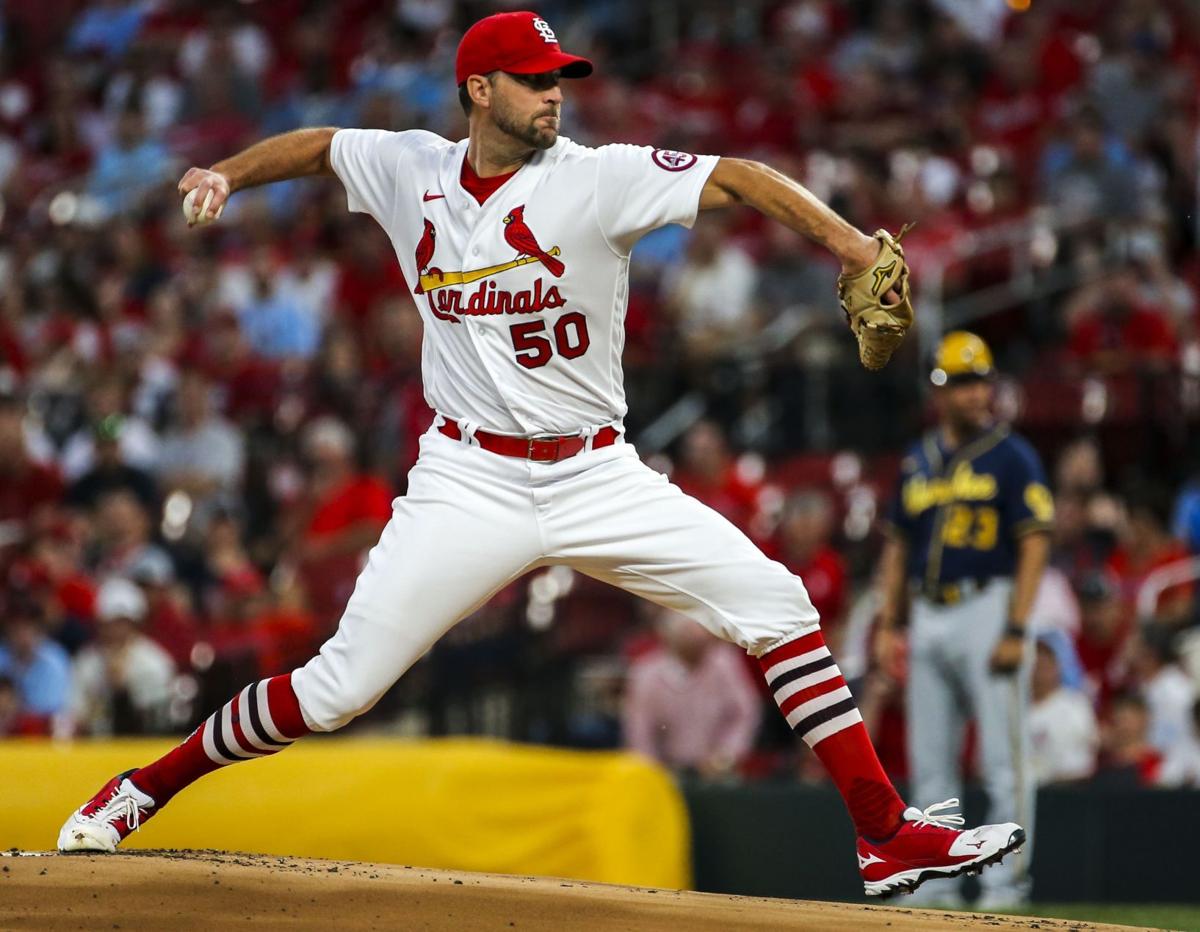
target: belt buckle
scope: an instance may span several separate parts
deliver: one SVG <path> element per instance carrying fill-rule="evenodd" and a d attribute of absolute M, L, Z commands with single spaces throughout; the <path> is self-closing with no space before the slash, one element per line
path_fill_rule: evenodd
<path fill-rule="evenodd" d="M 562 438 L 558 436 L 529 437 L 527 448 L 527 459 L 537 462 L 555 462 L 559 460 Z"/>

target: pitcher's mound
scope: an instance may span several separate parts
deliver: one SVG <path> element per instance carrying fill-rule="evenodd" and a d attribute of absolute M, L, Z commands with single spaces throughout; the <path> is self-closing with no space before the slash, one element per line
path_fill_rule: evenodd
<path fill-rule="evenodd" d="M 0 927 L 50 929 L 221 929 L 253 923 L 256 930 L 275 928 L 425 930 L 433 932 L 489 929 L 558 932 L 565 930 L 709 930 L 713 931 L 782 929 L 863 930 L 998 929 L 1085 930 L 1122 928 L 1066 921 L 933 912 L 911 909 L 753 898 L 612 885 L 545 878 L 450 872 L 414 867 L 202 851 L 163 850 L 102 855 L 31 855 L 0 858 Z"/>

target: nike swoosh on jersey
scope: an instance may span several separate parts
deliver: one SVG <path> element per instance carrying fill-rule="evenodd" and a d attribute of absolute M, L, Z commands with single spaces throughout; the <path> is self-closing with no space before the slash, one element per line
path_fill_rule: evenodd
<path fill-rule="evenodd" d="M 865 857 L 858 855 L 858 861 L 860 870 L 864 869 L 872 863 L 882 863 L 883 859 L 873 854 L 869 854 Z"/>
<path fill-rule="evenodd" d="M 427 190 L 423 195 L 423 201 L 427 202 L 433 200 L 446 198 L 444 194 L 431 195 Z"/>

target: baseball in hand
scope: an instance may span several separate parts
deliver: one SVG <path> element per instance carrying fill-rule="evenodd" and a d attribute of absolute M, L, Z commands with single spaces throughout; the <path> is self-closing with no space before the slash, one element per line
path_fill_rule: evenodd
<path fill-rule="evenodd" d="M 196 197 L 198 189 L 193 189 L 187 193 L 183 201 L 182 208 L 185 219 L 190 225 L 204 225 L 219 219 L 224 209 L 224 203 L 219 207 L 214 217 L 208 217 L 208 210 L 211 205 L 215 192 L 210 188 L 206 195 L 198 215 L 196 207 Z"/>

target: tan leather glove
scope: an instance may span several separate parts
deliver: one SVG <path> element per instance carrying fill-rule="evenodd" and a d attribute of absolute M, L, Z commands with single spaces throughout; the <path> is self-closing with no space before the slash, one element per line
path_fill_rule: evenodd
<path fill-rule="evenodd" d="M 895 237 L 882 228 L 873 234 L 881 243 L 879 254 L 872 264 L 854 275 L 840 275 L 838 279 L 839 301 L 852 331 L 858 340 L 860 363 L 869 370 L 883 369 L 915 320 L 908 280 L 908 268 L 900 242 L 912 225 L 907 223 Z M 884 300 L 893 289 L 899 297 L 895 304 L 883 304 Z"/>

